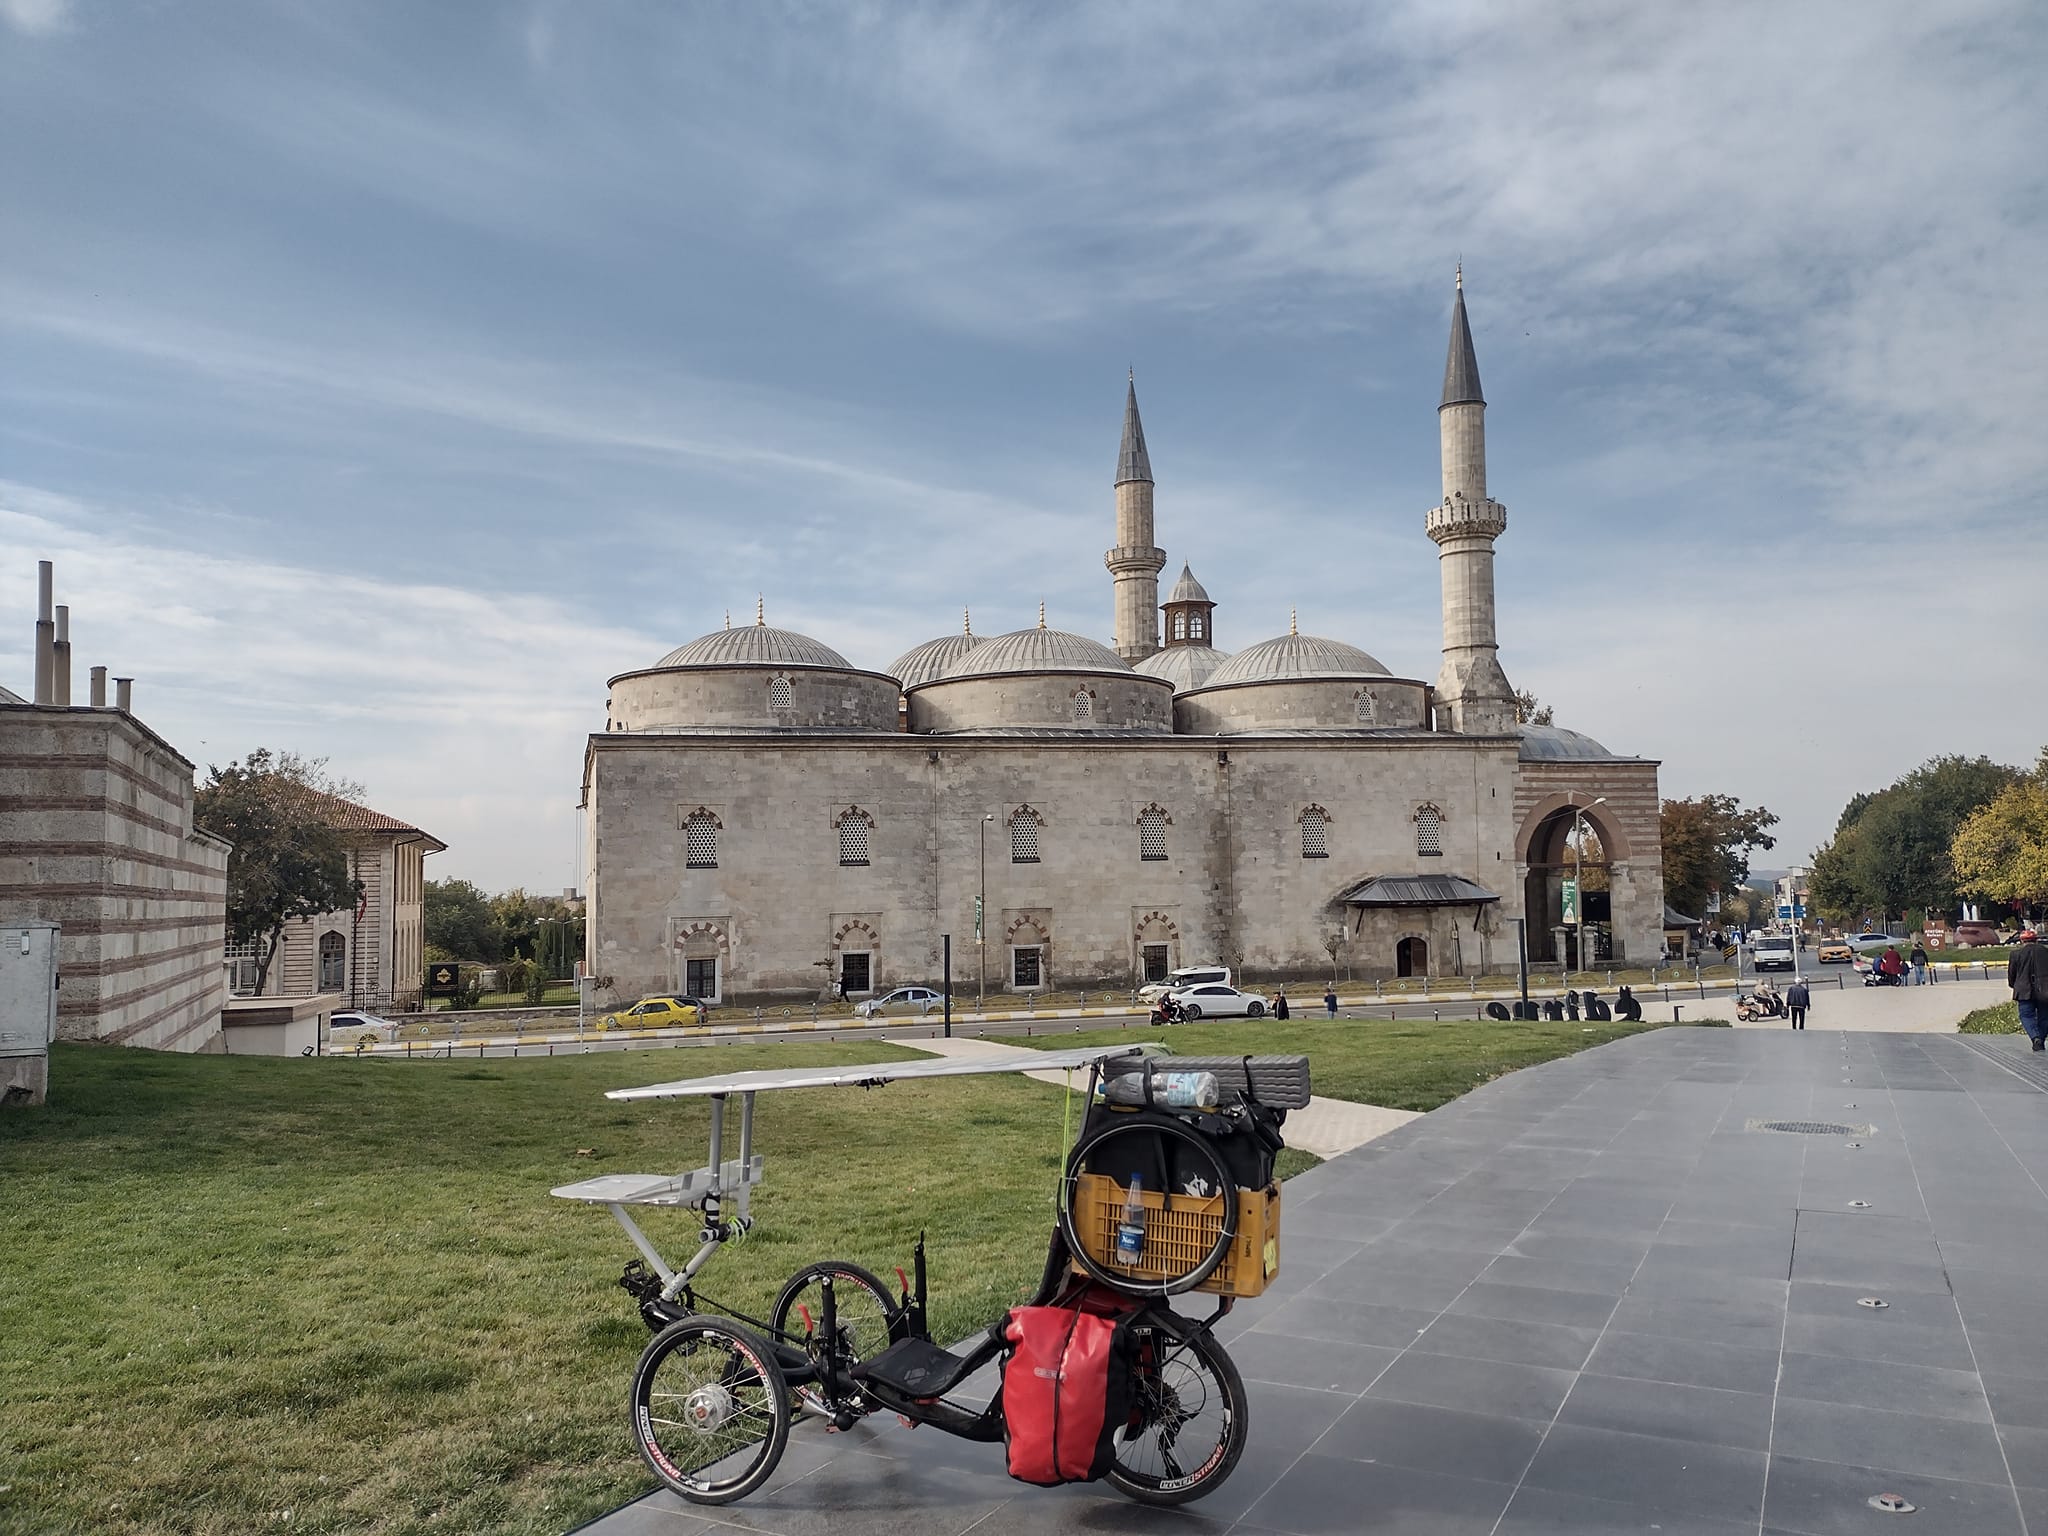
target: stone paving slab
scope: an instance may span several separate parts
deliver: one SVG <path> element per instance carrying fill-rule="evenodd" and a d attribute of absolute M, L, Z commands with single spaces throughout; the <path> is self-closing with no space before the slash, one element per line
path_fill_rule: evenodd
<path fill-rule="evenodd" d="M 1916 1530 L 1963 1536 L 2048 1532 L 2048 1332 L 2036 1323 L 2048 1240 L 2048 1102 L 2022 1039 L 1665 1029 L 1509 1075 L 1289 1182 L 1281 1276 L 1218 1326 L 1247 1379 L 1252 1442 L 1233 1479 L 1188 1511 L 1150 1512 L 1095 1487 L 1037 1491 L 1003 1477 L 1000 1450 L 869 1422 L 844 1437 L 799 1430 L 776 1479 L 754 1499 L 708 1512 L 653 1495 L 586 1528 L 606 1536 L 679 1536 L 737 1529 L 769 1536 L 1133 1532 L 1523 1536 L 1657 1531 L 1663 1536 L 1858 1536 Z M 1877 1493 L 1900 1493 L 1919 1508 L 1908 1520 L 1869 1507 Z M 1852 1126 L 1808 1135 L 1757 1128 L 1776 1119 Z"/>

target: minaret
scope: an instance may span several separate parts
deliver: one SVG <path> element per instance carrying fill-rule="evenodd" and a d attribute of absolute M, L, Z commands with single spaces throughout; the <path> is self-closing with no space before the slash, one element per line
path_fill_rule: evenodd
<path fill-rule="evenodd" d="M 1115 594 L 1114 649 L 1124 660 L 1134 663 L 1158 652 L 1158 575 L 1165 563 L 1165 553 L 1154 545 L 1154 484 L 1136 399 L 1133 371 L 1129 382 L 1115 488 L 1117 546 L 1105 553 L 1105 565 L 1112 574 Z"/>
<path fill-rule="evenodd" d="M 1439 546 L 1442 596 L 1443 658 L 1435 696 L 1438 728 L 1467 734 L 1506 734 L 1515 731 L 1515 700 L 1497 658 L 1492 543 L 1507 528 L 1506 508 L 1487 496 L 1483 396 L 1464 302 L 1461 266 L 1458 272 L 1442 400 L 1439 409 L 1443 502 L 1426 514 L 1426 533 Z"/>

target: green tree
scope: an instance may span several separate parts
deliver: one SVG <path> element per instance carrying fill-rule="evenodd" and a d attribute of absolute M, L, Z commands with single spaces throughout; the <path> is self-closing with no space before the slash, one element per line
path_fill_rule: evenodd
<path fill-rule="evenodd" d="M 325 760 L 308 759 L 293 753 L 259 749 L 225 767 L 209 766 L 207 780 L 195 789 L 194 825 L 230 843 L 226 922 L 228 942 L 253 944 L 257 951 L 257 990 L 260 994 L 287 926 L 294 920 L 354 908 L 362 896 L 362 884 L 350 875 L 347 836 L 334 825 L 341 803 L 361 798 L 362 787 L 328 774 Z"/>
<path fill-rule="evenodd" d="M 1810 890 L 1817 906 L 1830 916 L 1847 917 L 1875 913 L 1887 918 L 1923 911 L 1954 911 L 1960 896 L 1950 848 L 1959 830 L 1970 817 L 2020 778 L 2016 770 L 1981 757 L 1973 759 L 1952 755 L 1929 760 L 1881 792 L 1855 797 L 1845 809 L 1833 840 L 1816 853 Z"/>
<path fill-rule="evenodd" d="M 2004 903 L 2019 911 L 2048 900 L 2048 747 L 2043 748 L 2033 773 L 2010 784 L 1965 819 L 1950 844 L 1950 858 L 1959 890 L 1973 896 Z"/>
<path fill-rule="evenodd" d="M 449 957 L 492 964 L 503 956 L 503 936 L 488 896 L 472 882 L 457 878 L 426 881 L 424 889 L 424 923 L 426 944 Z"/>
<path fill-rule="evenodd" d="M 1771 849 L 1777 840 L 1768 831 L 1780 819 L 1763 807 L 1744 810 L 1736 797 L 1707 794 L 1695 799 L 1667 800 L 1662 803 L 1660 819 L 1665 895 L 1667 903 L 1690 916 L 1702 915 L 1711 897 L 1736 895 L 1747 879 L 1751 851 Z"/>
<path fill-rule="evenodd" d="M 1544 726 L 1553 725 L 1555 712 L 1551 706 L 1541 705 L 1531 690 L 1517 689 L 1514 694 L 1517 723 Z"/>

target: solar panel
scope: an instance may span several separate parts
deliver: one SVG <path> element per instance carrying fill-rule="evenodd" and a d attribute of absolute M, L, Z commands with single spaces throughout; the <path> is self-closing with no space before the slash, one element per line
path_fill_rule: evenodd
<path fill-rule="evenodd" d="M 1139 1045 L 1032 1052 L 1029 1057 L 969 1058 L 916 1058 L 910 1060 L 799 1069 L 765 1069 L 608 1091 L 606 1098 L 619 1101 L 687 1097 L 709 1097 L 796 1088 L 848 1086 L 879 1086 L 893 1081 L 1085 1068 L 1101 1062 L 1145 1054 Z"/>

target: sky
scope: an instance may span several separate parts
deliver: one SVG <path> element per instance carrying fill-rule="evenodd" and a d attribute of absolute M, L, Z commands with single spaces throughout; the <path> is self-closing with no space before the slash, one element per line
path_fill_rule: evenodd
<path fill-rule="evenodd" d="M 1037 622 L 1110 639 L 1113 478 L 1127 368 L 1134 369 L 1157 486 L 1158 542 L 1209 588 L 1225 650 L 1299 628 L 1364 646 L 1398 675 L 1434 680 L 1441 637 L 1437 576 L 1422 517 L 1440 495 L 1436 422 L 1454 267 L 1460 260 L 1488 404 L 1489 488 L 1510 510 L 1498 551 L 1501 657 L 1508 676 L 1613 750 L 1659 758 L 1665 795 L 1731 794 L 1781 815 L 1780 866 L 1825 841 L 1845 800 L 1944 752 L 2029 764 L 2048 737 L 2048 568 L 2041 505 L 2048 472 L 2046 11 L 2020 0 L 1751 3 L 1017 4 L 400 3 L 0 0 L 0 684 L 30 691 L 36 559 L 54 559 L 78 660 L 136 676 L 136 713 L 204 768 L 265 746 L 323 757 L 375 805 L 448 841 L 429 873 L 552 892 L 573 884 L 582 742 L 603 724 L 606 679 L 756 609 L 874 669 L 963 619 L 987 635 Z"/>

